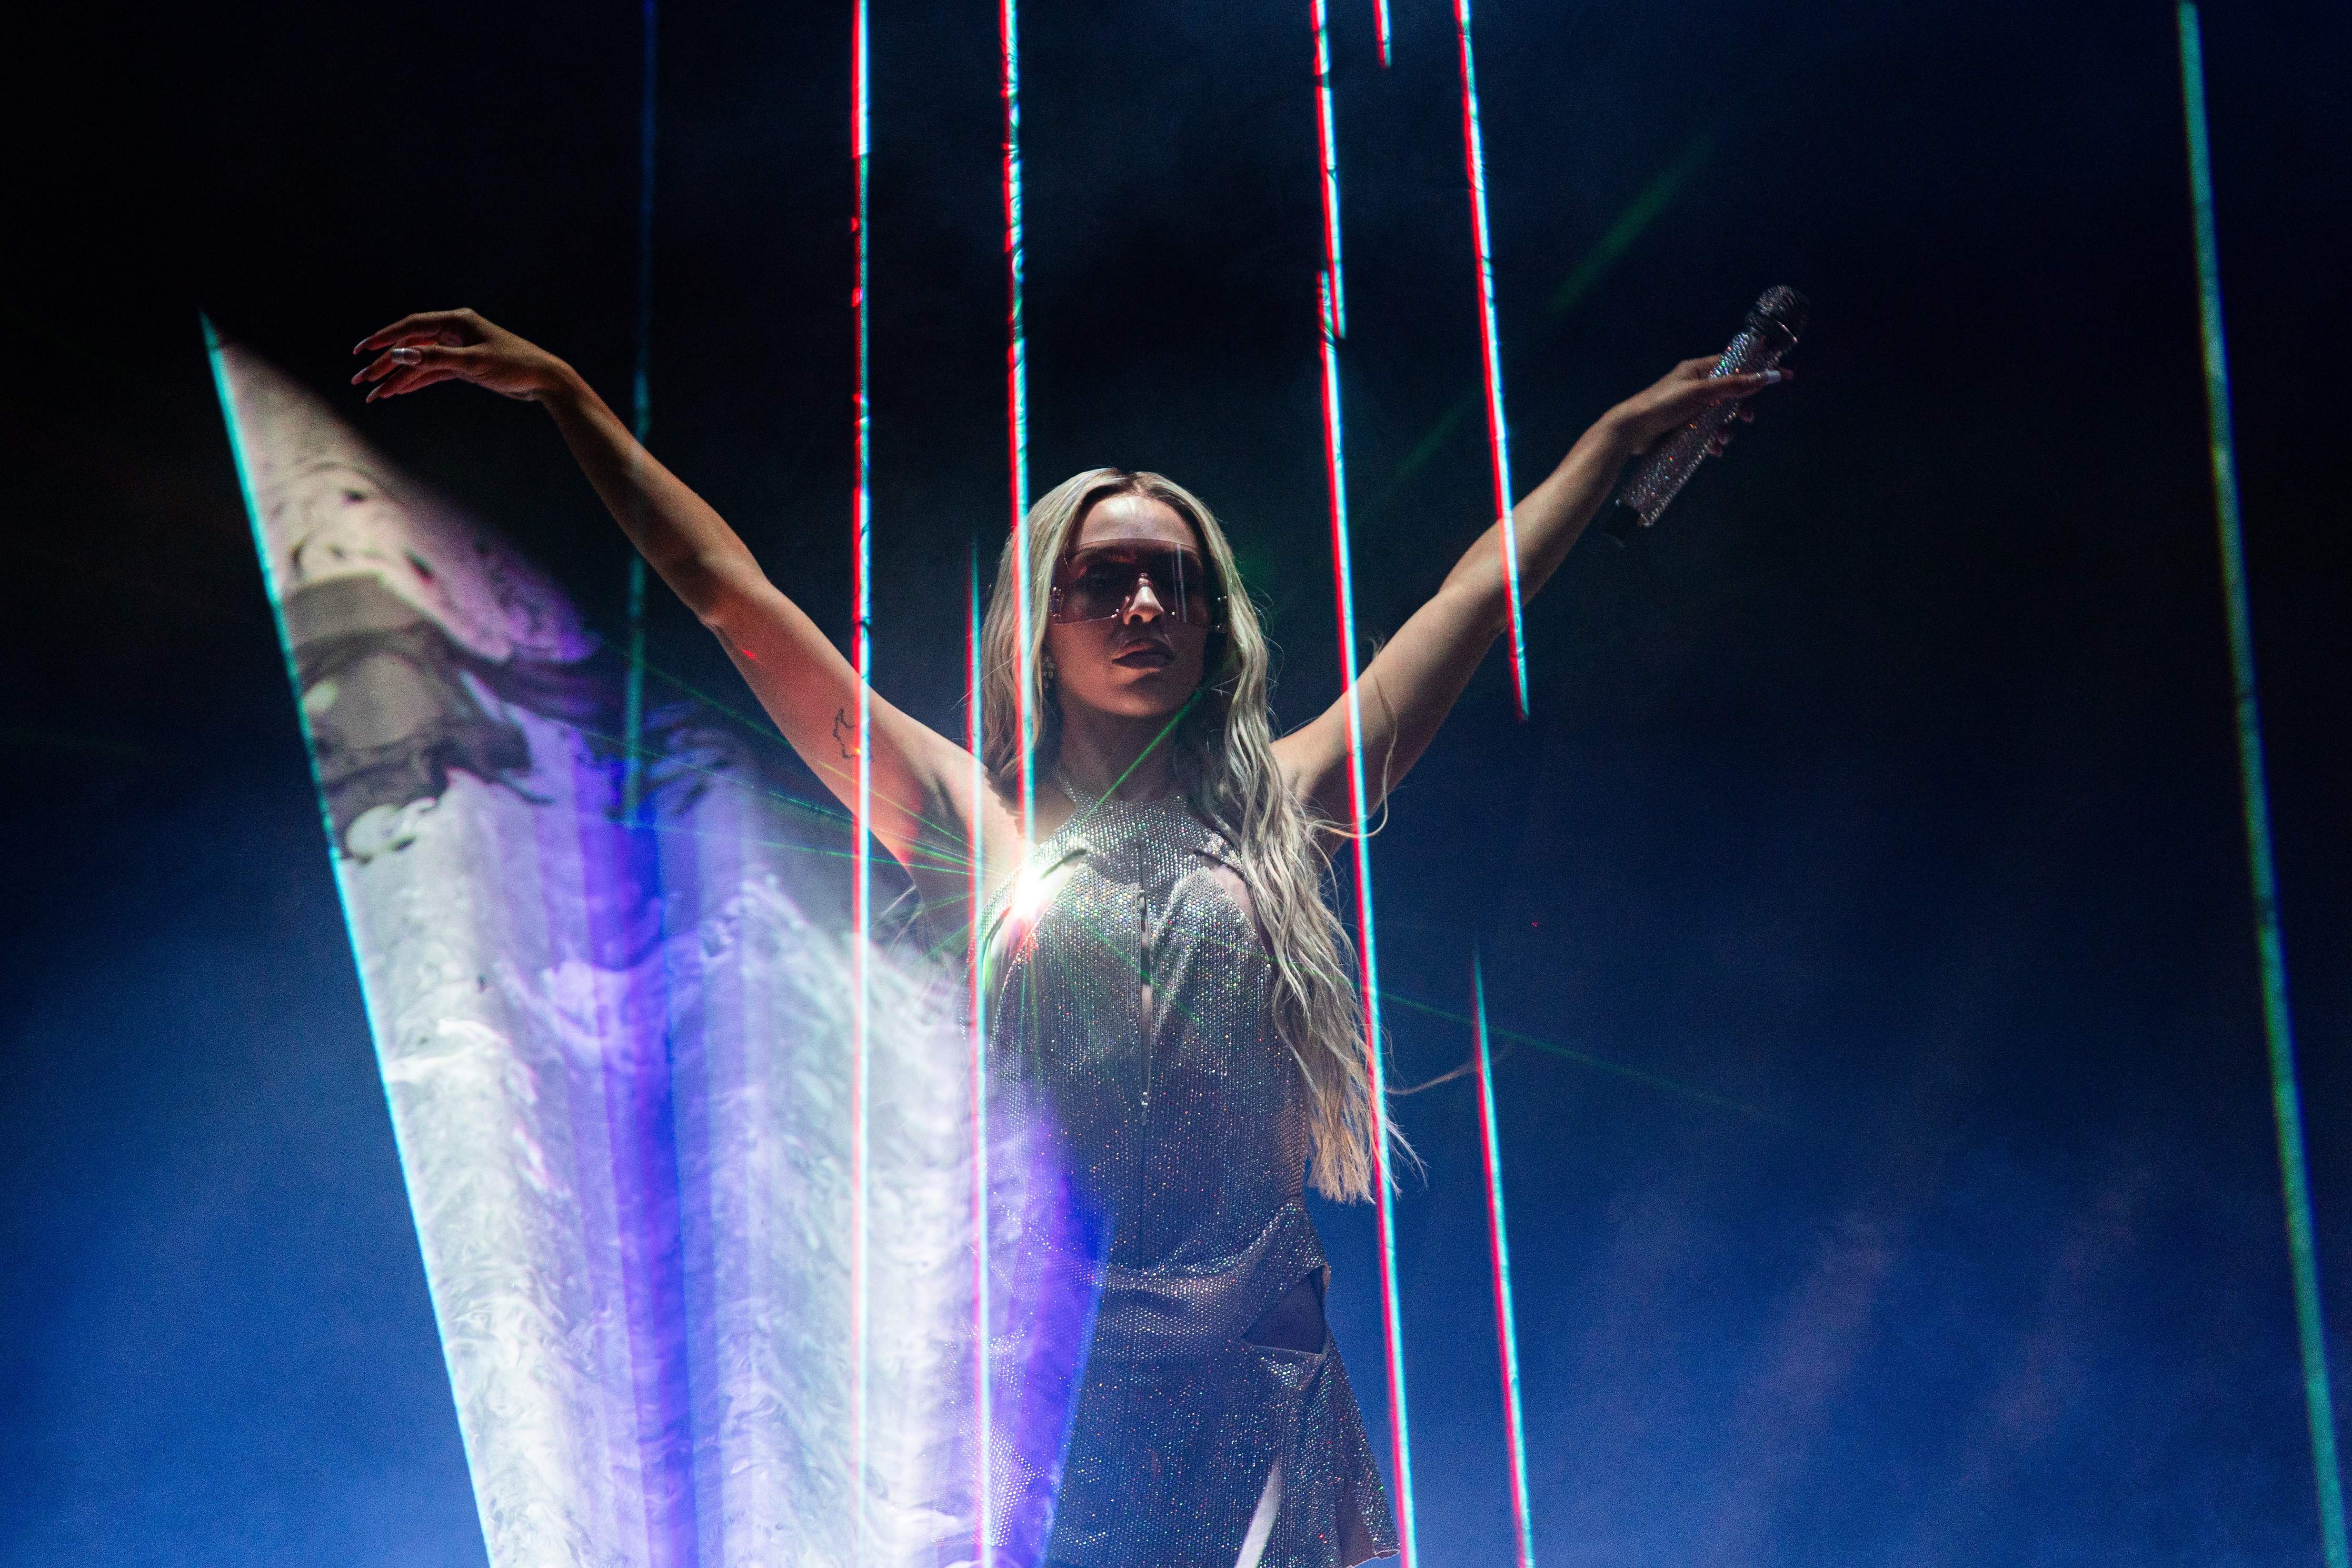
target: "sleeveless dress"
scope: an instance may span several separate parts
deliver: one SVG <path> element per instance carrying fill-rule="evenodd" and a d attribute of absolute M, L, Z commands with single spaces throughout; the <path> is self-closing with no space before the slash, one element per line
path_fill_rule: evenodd
<path fill-rule="evenodd" d="M 1302 1197 L 1308 1145 L 1304 1082 L 1269 1011 L 1275 974 L 1231 846 L 1173 794 L 1150 804 L 1103 800 L 1034 848 L 1023 871 L 984 911 L 990 1071 L 1012 1113 L 1030 1118 L 1079 1200 L 1108 1223 L 1099 1301 L 1054 1515 L 1047 1561 L 1077 1568 L 1233 1568 L 1246 1539 L 1262 1542 L 1262 1568 L 1336 1568 L 1396 1551 L 1390 1503 L 1320 1303 L 1329 1270 Z"/>

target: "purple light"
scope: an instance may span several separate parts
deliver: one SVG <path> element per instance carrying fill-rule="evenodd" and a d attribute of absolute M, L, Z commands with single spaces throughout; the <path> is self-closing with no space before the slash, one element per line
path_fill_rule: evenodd
<path fill-rule="evenodd" d="M 980 550 L 976 540 L 972 553 L 967 670 L 969 687 L 967 742 L 972 758 L 967 972 L 970 1026 L 969 1091 L 971 1103 L 973 1382 L 975 1449 L 973 1483 L 975 1557 L 981 1568 L 992 1568 L 994 1562 L 992 1469 L 993 1407 L 989 1354 L 992 1327 L 989 1297 L 990 1232 L 985 1002 L 982 919 L 985 896 L 982 831 L 987 784 L 981 755 L 982 744 L 982 601 Z"/>

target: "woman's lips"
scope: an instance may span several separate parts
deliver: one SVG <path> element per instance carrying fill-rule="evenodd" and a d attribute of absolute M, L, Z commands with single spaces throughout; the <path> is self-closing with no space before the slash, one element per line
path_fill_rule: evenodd
<path fill-rule="evenodd" d="M 1173 653 L 1171 649 L 1157 644 L 1140 644 L 1120 650 L 1112 655 L 1112 663 L 1131 667 L 1160 668 L 1173 663 Z"/>

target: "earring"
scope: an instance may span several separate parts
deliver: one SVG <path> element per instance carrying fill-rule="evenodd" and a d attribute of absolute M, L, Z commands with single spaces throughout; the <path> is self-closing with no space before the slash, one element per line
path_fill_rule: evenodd
<path fill-rule="evenodd" d="M 1041 662 L 1041 680 L 1044 686 L 1050 688 L 1055 685 L 1057 674 L 1057 669 L 1050 651 L 1044 653 Z"/>

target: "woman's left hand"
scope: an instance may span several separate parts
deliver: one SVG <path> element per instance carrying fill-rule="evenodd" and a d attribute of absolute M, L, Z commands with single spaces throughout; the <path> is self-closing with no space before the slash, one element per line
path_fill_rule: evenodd
<path fill-rule="evenodd" d="M 1792 379 L 1794 372 L 1785 369 L 1717 376 L 1712 374 L 1719 361 L 1717 356 L 1685 360 L 1656 382 L 1617 405 L 1603 418 L 1628 455 L 1639 455 L 1663 436 L 1687 424 L 1714 404 L 1728 400 L 1739 400 L 1738 422 L 1753 421 L 1753 410 L 1744 402 L 1765 388 Z M 1731 437 L 1729 425 L 1709 445 L 1710 455 L 1719 455 Z"/>

